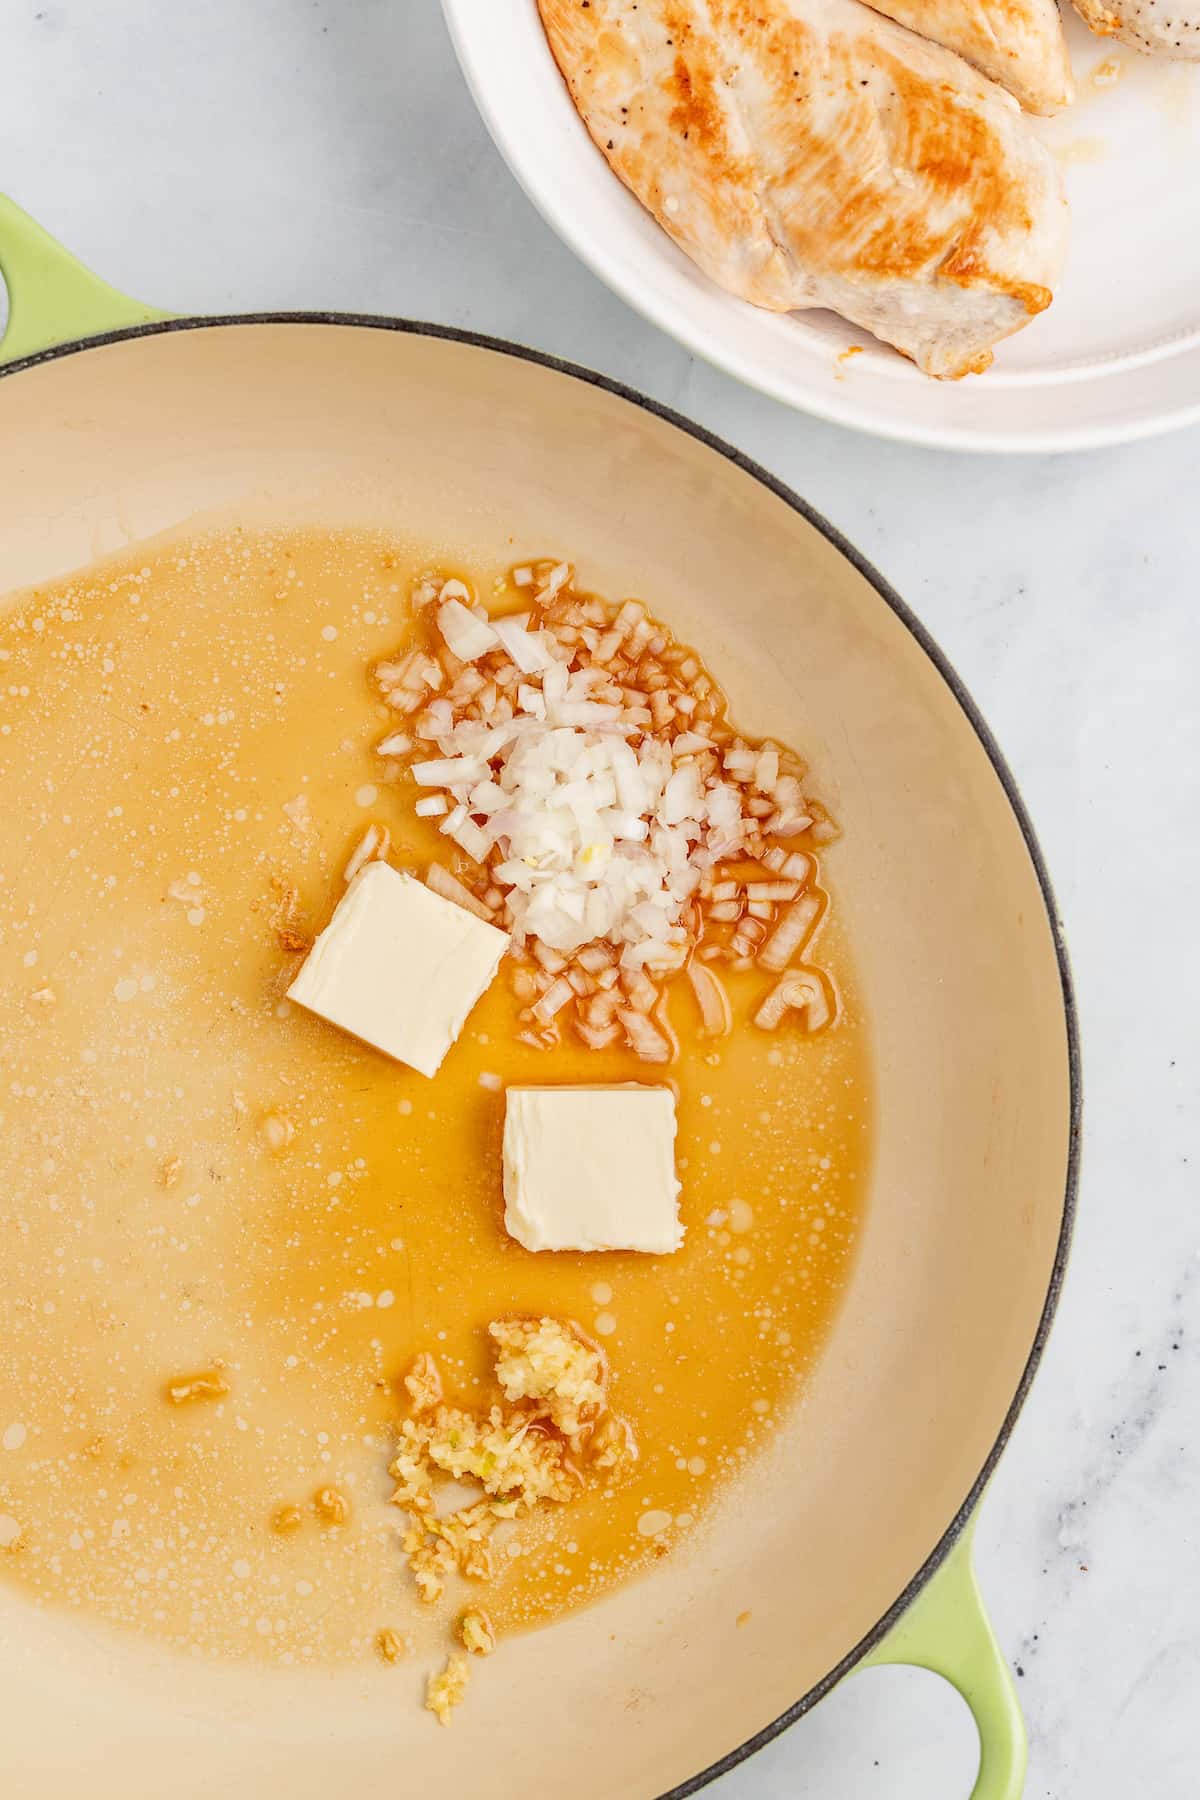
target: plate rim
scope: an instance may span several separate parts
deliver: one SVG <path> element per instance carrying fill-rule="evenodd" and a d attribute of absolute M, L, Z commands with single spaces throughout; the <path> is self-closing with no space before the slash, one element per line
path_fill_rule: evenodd
<path fill-rule="evenodd" d="M 779 477 L 734 445 L 670 407 L 605 374 L 515 342 L 466 329 L 388 315 L 306 311 L 279 311 L 174 317 L 102 333 L 50 347 L 0 367 L 0 383 L 34 368 L 128 341 L 199 330 L 269 325 L 371 329 L 456 343 L 506 356 L 605 391 L 682 432 L 750 477 L 817 531 L 862 577 L 924 653 L 973 730 L 1005 794 L 1034 872 L 1050 933 L 1060 983 L 1068 1078 L 1066 1125 L 1067 1151 L 1061 1219 L 1044 1303 L 1021 1376 L 981 1470 L 928 1555 L 882 1616 L 830 1671 L 773 1720 L 717 1760 L 658 1795 L 655 1800 L 684 1800 L 741 1764 L 807 1713 L 880 1643 L 936 1573 L 967 1530 L 1017 1422 L 1046 1349 L 1065 1278 L 1078 1209 L 1082 1115 L 1082 1076 L 1078 1009 L 1063 923 L 1043 853 L 1015 776 L 973 696 L 946 653 L 893 586 L 837 527 Z"/>

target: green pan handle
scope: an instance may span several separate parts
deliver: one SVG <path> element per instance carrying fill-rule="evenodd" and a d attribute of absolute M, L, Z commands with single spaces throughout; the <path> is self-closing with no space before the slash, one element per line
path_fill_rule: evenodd
<path fill-rule="evenodd" d="M 884 1640 L 859 1666 L 863 1668 L 892 1664 L 923 1667 L 937 1673 L 956 1688 L 972 1712 L 980 1738 L 980 1770 L 970 1800 L 1019 1800 L 1024 1791 L 1027 1754 L 1026 1734 L 1012 1675 L 991 1628 L 977 1583 L 972 1558 L 973 1520 L 940 1568 Z"/>
<path fill-rule="evenodd" d="M 119 293 L 89 271 L 8 197 L 0 195 L 0 270 L 8 293 L 8 324 L 0 343 L 0 366 L 66 343 L 171 317 Z"/>

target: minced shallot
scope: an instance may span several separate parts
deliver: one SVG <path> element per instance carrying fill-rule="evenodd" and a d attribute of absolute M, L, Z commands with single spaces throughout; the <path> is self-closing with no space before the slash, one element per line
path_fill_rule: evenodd
<path fill-rule="evenodd" d="M 491 617 L 462 580 L 423 579 L 413 597 L 426 642 L 374 670 L 383 699 L 405 722 L 381 741 L 378 752 L 408 770 L 418 790 L 415 806 L 467 859 L 452 872 L 435 863 L 429 885 L 510 932 L 525 1040 L 549 1046 L 568 1022 L 585 1044 L 600 1048 L 623 1041 L 646 1061 L 670 1061 L 675 1041 L 665 1013 L 665 983 L 686 968 L 706 1036 L 730 1029 L 730 1004 L 713 962 L 783 972 L 810 940 L 826 907 L 811 848 L 837 835 L 824 809 L 804 794 L 802 763 L 784 746 L 746 741 L 727 722 L 724 699 L 695 656 L 630 599 L 618 606 L 575 592 L 568 563 L 523 564 L 511 577 L 528 610 Z M 759 1007 L 760 1022 L 772 1029 L 789 1010 L 815 1030 L 834 1016 L 826 977 L 810 985 L 774 988 Z"/>

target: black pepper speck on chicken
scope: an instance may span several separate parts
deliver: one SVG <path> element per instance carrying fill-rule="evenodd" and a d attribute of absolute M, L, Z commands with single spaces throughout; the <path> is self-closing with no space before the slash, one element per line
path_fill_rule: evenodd
<path fill-rule="evenodd" d="M 1101 0 L 1074 0 L 1077 10 L 1092 30 L 1100 35 L 1114 38 L 1144 53 L 1169 59 L 1195 61 L 1200 59 L 1200 0 L 1112 0 L 1108 5 Z"/>

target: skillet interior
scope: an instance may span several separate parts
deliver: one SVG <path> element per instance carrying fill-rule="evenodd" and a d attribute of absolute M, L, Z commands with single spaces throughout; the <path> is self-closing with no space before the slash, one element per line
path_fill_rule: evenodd
<path fill-rule="evenodd" d="M 607 388 L 458 339 L 344 323 L 273 321 L 153 332 L 33 363 L 0 383 L 0 422 L 8 466 L 0 506 L 5 588 L 47 579 L 200 515 L 328 525 L 385 523 L 487 557 L 508 538 L 572 555 L 598 590 L 640 593 L 700 650 L 731 692 L 735 716 L 803 745 L 846 832 L 833 875 L 872 1016 L 880 1122 L 872 1206 L 848 1299 L 806 1403 L 688 1556 L 550 1631 L 506 1644 L 504 1678 L 479 1684 L 449 1733 L 435 1732 L 417 1706 L 419 1672 L 323 1676 L 206 1669 L 29 1609 L 0 1588 L 0 1676 L 6 1692 L 5 1763 L 18 1792 L 156 1793 L 319 1796 L 432 1788 L 481 1796 L 511 1793 L 514 1768 L 533 1757 L 539 1779 L 586 1797 L 664 1792 L 743 1744 L 824 1682 L 884 1617 L 956 1520 L 987 1465 L 1021 1385 L 1059 1267 L 1072 1153 L 1072 1062 L 1058 945 L 1024 831 L 984 740 L 909 623 L 826 534 L 750 470 Z"/>

